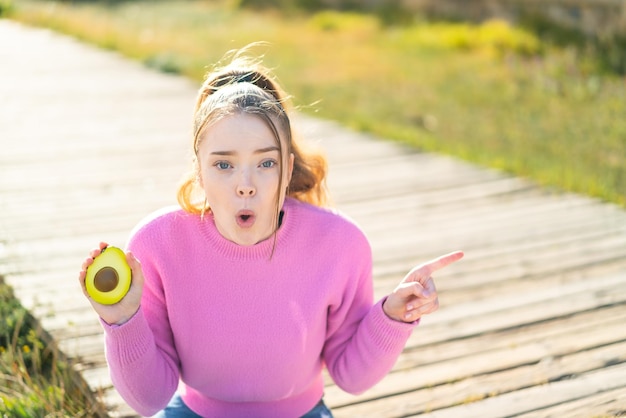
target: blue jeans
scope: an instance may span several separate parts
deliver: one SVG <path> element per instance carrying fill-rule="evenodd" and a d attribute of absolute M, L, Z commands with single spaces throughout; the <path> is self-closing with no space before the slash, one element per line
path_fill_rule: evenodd
<path fill-rule="evenodd" d="M 156 414 L 153 418 L 203 418 L 191 410 L 183 401 L 178 392 L 169 403 L 165 409 Z M 324 403 L 322 399 L 311 411 L 310 411 L 300 418 L 333 418 L 332 414 L 329 408 Z"/>
<path fill-rule="evenodd" d="M 322 398 L 314 408 L 300 418 L 334 418 L 329 408 L 325 404 Z"/>

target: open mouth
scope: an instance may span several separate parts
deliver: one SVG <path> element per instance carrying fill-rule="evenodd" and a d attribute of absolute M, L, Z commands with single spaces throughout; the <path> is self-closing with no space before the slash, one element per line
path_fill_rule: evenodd
<path fill-rule="evenodd" d="M 244 228 L 248 228 L 252 226 L 254 224 L 255 218 L 254 212 L 250 210 L 242 210 L 237 213 L 236 218 L 237 223 L 240 227 Z"/>

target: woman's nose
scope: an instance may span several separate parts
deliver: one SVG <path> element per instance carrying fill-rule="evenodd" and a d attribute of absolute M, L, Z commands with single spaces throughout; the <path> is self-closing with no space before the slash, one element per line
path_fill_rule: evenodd
<path fill-rule="evenodd" d="M 247 197 L 254 196 L 255 194 L 255 188 L 249 185 L 239 185 L 237 188 L 237 193 L 242 197 Z"/>
<path fill-rule="evenodd" d="M 239 196 L 244 197 L 250 197 L 255 195 L 256 191 L 255 187 L 254 187 L 250 177 L 248 173 L 242 173 L 241 177 L 237 186 L 237 190 L 236 191 Z"/>

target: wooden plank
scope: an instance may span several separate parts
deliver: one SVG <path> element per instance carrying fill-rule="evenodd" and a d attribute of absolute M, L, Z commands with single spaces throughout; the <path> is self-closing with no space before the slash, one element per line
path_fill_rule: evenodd
<path fill-rule="evenodd" d="M 507 237 L 507 230 L 516 231 L 520 229 L 520 219 L 524 219 L 522 225 L 526 226 L 530 234 L 544 233 L 543 228 L 554 222 L 563 227 L 567 224 L 572 231 L 582 230 L 587 224 L 611 225 L 618 228 L 626 226 L 619 212 L 601 209 L 590 202 L 553 202 L 539 196 L 524 195 L 503 206 L 499 204 L 483 202 L 483 206 L 459 203 L 455 205 L 444 205 L 436 208 L 420 206 L 420 202 L 399 202 L 402 206 L 390 206 L 368 213 L 356 213 L 345 210 L 360 223 L 368 226 L 367 231 L 375 237 L 386 235 L 390 236 L 403 226 L 422 230 L 439 232 L 442 228 L 463 232 L 469 228 L 477 236 L 476 229 L 480 228 L 484 231 L 489 231 L 493 228 L 505 228 L 501 235 Z M 486 238 L 492 238 L 492 235 L 484 234 Z M 523 205 L 517 202 L 526 202 Z"/>
<path fill-rule="evenodd" d="M 487 348 L 483 351 L 468 354 L 461 358 L 430 364 L 422 364 L 418 367 L 405 368 L 389 374 L 384 380 L 384 384 L 380 384 L 362 394 L 357 396 L 346 394 L 334 385 L 327 386 L 325 392 L 332 401 L 331 405 L 335 408 L 387 397 L 397 393 L 403 393 L 441 385 L 461 380 L 470 376 L 493 373 L 539 362 L 544 358 L 557 357 L 591 348 L 608 344 L 614 341 L 626 340 L 626 328 L 622 321 L 610 323 L 606 328 L 587 330 L 584 339 L 573 340 L 570 335 L 557 336 L 548 341 L 532 342 L 491 350 Z M 415 357 L 420 357 L 418 352 Z"/>
<path fill-rule="evenodd" d="M 613 241 L 595 241 L 593 245 L 583 246 L 578 249 L 565 246 L 550 251 L 539 248 L 515 252 L 515 254 L 494 256 L 497 264 L 485 259 L 482 272 L 478 261 L 469 266 L 463 266 L 464 260 L 453 270 L 439 272 L 434 275 L 438 289 L 442 292 L 448 292 L 448 297 L 456 303 L 474 298 L 472 291 L 480 292 L 485 297 L 502 292 L 507 286 L 520 288 L 536 285 L 538 280 L 557 280 L 568 281 L 583 280 L 586 270 L 594 272 L 593 266 L 614 266 L 614 271 L 624 270 L 626 264 L 619 240 Z M 399 258 L 392 264 L 387 265 L 385 271 L 378 271 L 376 289 L 393 288 L 412 267 L 439 254 L 435 253 L 422 256 L 421 260 L 405 258 Z M 473 252 L 467 252 L 467 261 L 476 256 Z M 538 259 L 531 262 L 533 255 Z M 480 271 L 480 279 L 475 276 Z M 441 248 L 439 255 L 446 249 Z M 542 254 L 541 258 L 535 254 Z"/>
<path fill-rule="evenodd" d="M 401 370 L 420 367 L 433 363 L 459 359 L 471 354 L 494 350 L 504 350 L 527 344 L 544 343 L 550 341 L 554 338 L 563 340 L 572 335 L 582 335 L 590 329 L 603 329 L 604 325 L 626 323 L 626 304 L 622 304 L 573 314 L 565 317 L 555 318 L 540 322 L 534 322 L 517 327 L 500 330 L 494 330 L 460 339 L 453 339 L 436 343 L 407 347 L 403 355 L 394 366 L 394 370 Z"/>
<path fill-rule="evenodd" d="M 578 401 L 583 398 L 610 391 L 626 390 L 626 364 L 621 364 L 583 374 L 572 379 L 558 381 L 528 388 L 489 398 L 465 405 L 458 406 L 425 414 L 419 416 L 425 418 L 442 418 L 449 417 L 484 418 L 514 416 L 523 413 L 537 413 L 542 409 L 566 403 Z M 596 411 L 589 411 L 590 415 Z"/>
<path fill-rule="evenodd" d="M 575 418 L 604 417 L 621 417 L 626 415 L 626 390 L 623 388 L 616 389 L 590 395 L 576 400 L 545 408 L 525 414 L 518 415 L 519 418 L 531 418 L 540 415 L 545 418 L 562 418 L 560 417 Z"/>
<path fill-rule="evenodd" d="M 452 225 L 448 227 L 445 223 L 431 224 L 423 224 L 407 221 L 407 227 L 416 232 L 412 234 L 402 233 L 400 227 L 386 231 L 374 237 L 376 245 L 392 253 L 404 250 L 404 254 L 414 248 L 410 245 L 430 238 L 435 239 L 447 239 L 453 243 L 457 241 L 467 241 L 481 234 L 489 234 L 492 239 L 497 232 L 500 236 L 497 241 L 513 244 L 517 241 L 528 242 L 537 241 L 541 238 L 550 239 L 557 234 L 559 228 L 561 228 L 561 237 L 567 237 L 567 230 L 574 233 L 598 231 L 598 221 L 592 220 L 584 214 L 575 214 L 560 218 L 555 214 L 552 218 L 536 219 L 530 219 L 521 227 L 506 221 L 493 225 L 486 225 L 481 228 L 480 223 L 472 223 L 466 220 L 461 224 Z M 610 224 L 606 219 L 601 221 L 602 231 L 609 234 L 617 230 L 617 232 L 626 228 L 626 224 Z M 626 248 L 626 240 L 622 234 L 618 234 L 621 248 Z M 499 252 L 507 251 L 507 247 L 496 248 Z M 576 227 L 572 227 L 573 223 Z"/>
<path fill-rule="evenodd" d="M 550 382 L 562 380 L 564 371 L 570 376 L 604 368 L 608 360 L 626 362 L 626 342 L 592 349 L 556 358 L 547 357 L 537 362 L 495 372 L 474 375 L 441 384 L 401 393 L 363 403 L 333 408 L 335 418 L 364 416 L 395 417 L 403 417 L 427 413 L 456 406 L 467 405 L 471 403 L 536 386 L 542 386 Z M 594 405 L 607 399 L 591 395 L 591 399 L 578 400 L 576 404 L 587 404 L 586 411 L 589 417 Z M 556 411 L 570 410 L 561 406 L 552 408 Z M 569 413 L 555 416 L 570 417 Z M 623 387 L 616 390 L 623 392 Z M 462 412 L 459 416 L 465 416 Z"/>
<path fill-rule="evenodd" d="M 466 247 L 466 257 L 452 270 L 438 272 L 436 276 L 442 289 L 447 287 L 459 289 L 482 284 L 505 282 L 513 278 L 517 280 L 563 273 L 577 269 L 592 268 L 596 265 L 605 263 L 623 265 L 625 260 L 621 235 L 607 232 L 598 237 L 593 234 L 587 237 L 598 239 L 587 241 L 577 241 L 574 235 L 564 242 L 559 239 L 546 238 L 538 241 L 522 242 L 494 248 Z M 457 248 L 449 244 L 446 249 L 445 245 L 433 243 L 429 253 L 424 253 L 420 255 L 410 254 L 410 246 L 404 251 L 397 249 L 396 254 L 375 252 L 375 260 L 378 264 L 375 268 L 375 275 L 380 278 L 380 285 L 389 280 L 395 284 L 397 277 L 401 277 L 414 265 Z M 479 270 L 481 274 L 480 281 L 476 281 L 476 275 Z M 425 244 L 414 244 L 414 247 L 426 246 Z"/>
<path fill-rule="evenodd" d="M 572 314 L 615 304 L 622 304 L 625 300 L 624 274 L 604 278 L 604 285 L 585 282 L 576 283 L 559 288 L 537 289 L 536 293 L 514 294 L 504 294 L 499 297 L 450 306 L 442 309 L 435 315 L 425 318 L 424 328 L 430 327 L 422 333 L 415 333 L 409 338 L 408 346 L 430 344 L 456 338 L 464 338 L 468 336 L 501 329 L 513 328 L 525 324 L 544 321 L 550 318 L 567 316 Z"/>
<path fill-rule="evenodd" d="M 406 347 L 403 354 L 396 363 L 393 369 L 395 371 L 417 368 L 431 364 L 457 360 L 474 353 L 496 350 L 504 350 L 526 344 L 543 343 L 554 338 L 562 339 L 568 335 L 583 335 L 589 329 L 599 329 L 611 322 L 618 324 L 626 320 L 626 303 L 572 314 L 568 316 L 557 318 L 551 318 L 545 321 L 530 323 L 517 327 L 471 335 L 465 338 L 454 339 L 428 344 L 417 344 Z M 328 380 L 327 384 L 332 386 L 332 381 Z M 427 334 L 427 330 L 422 331 Z"/>

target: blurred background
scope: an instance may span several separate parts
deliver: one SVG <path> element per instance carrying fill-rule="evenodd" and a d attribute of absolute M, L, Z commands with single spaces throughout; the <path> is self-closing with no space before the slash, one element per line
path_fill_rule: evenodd
<path fill-rule="evenodd" d="M 201 80 L 209 64 L 218 61 L 226 50 L 240 48 L 251 42 L 266 41 L 265 61 L 276 73 L 301 110 L 422 149 L 447 153 L 484 165 L 534 179 L 539 183 L 578 192 L 626 205 L 626 7 L 623 1 L 567 0 L 438 1 L 416 0 L 214 0 L 199 1 L 40 1 L 0 0 L 0 13 L 12 19 L 62 32 L 107 49 L 116 50 L 151 67 Z"/>
<path fill-rule="evenodd" d="M 343 138 L 335 152 L 340 194 L 338 201 L 368 224 L 379 256 L 377 293 L 388 292 L 412 255 L 405 247 L 417 244 L 420 257 L 435 256 L 453 241 L 474 251 L 455 277 L 442 276 L 441 289 L 450 308 L 434 319 L 423 340 L 412 342 L 385 389 L 366 395 L 360 414 L 357 401 L 329 389 L 336 406 L 345 406 L 344 416 L 400 416 L 408 412 L 377 413 L 372 402 L 391 395 L 384 390 L 397 390 L 404 405 L 438 397 L 429 392 L 432 381 L 422 381 L 416 401 L 401 397 L 407 379 L 402 373 L 441 361 L 441 369 L 430 369 L 442 387 L 460 377 L 445 374 L 456 368 L 444 362 L 464 357 L 467 364 L 488 364 L 501 355 L 500 370 L 514 369 L 505 353 L 516 348 L 535 370 L 515 369 L 518 375 L 480 382 L 491 389 L 477 390 L 473 376 L 439 393 L 440 398 L 468 404 L 506 392 L 501 382 L 525 385 L 570 379 L 558 363 L 558 352 L 593 352 L 595 363 L 587 357 L 566 357 L 586 371 L 624 364 L 624 305 L 626 174 L 626 1 L 614 0 L 159 0 L 58 1 L 0 0 L 0 18 L 65 34 L 169 75 L 182 76 L 191 83 L 174 82 L 130 71 L 111 108 L 97 107 L 97 96 L 107 97 L 106 85 L 67 86 L 67 96 L 50 98 L 54 104 L 76 100 L 75 125 L 57 131 L 68 135 L 66 149 L 43 138 L 32 139 L 28 128 L 9 138 L 7 127 L 19 114 L 25 126 L 50 124 L 66 118 L 62 105 L 38 119 L 18 97 L 29 91 L 3 89 L 1 134 L 7 144 L 0 154 L 0 275 L 13 276 L 18 293 L 36 295 L 35 278 L 59 279 L 77 268 L 75 254 L 82 254 L 112 225 L 90 219 L 101 199 L 138 199 L 133 209 L 142 215 L 164 203 L 154 190 L 165 185 L 174 191 L 180 164 L 187 157 L 168 152 L 172 137 L 191 118 L 192 90 L 225 52 L 263 40 L 255 49 L 278 77 L 299 112 L 338 124 L 310 125 L 330 138 Z M 99 324 L 67 324 L 43 312 L 41 300 L 18 297 L 30 310 L 19 303 L 10 287 L 0 281 L 0 415 L 20 417 L 94 416 L 104 414 L 89 387 L 72 372 L 69 360 L 52 344 L 57 335 L 101 335 Z M 154 150 L 128 141 L 149 128 L 132 112 L 153 105 L 153 120 L 173 120 L 164 132 L 151 132 Z M 108 238 L 121 242 L 137 219 L 123 204 L 107 207 L 104 219 L 117 222 Z M 389 191 L 390 200 L 383 202 L 390 178 L 370 173 L 385 173 L 388 161 L 390 170 L 416 179 L 409 185 L 422 195 L 414 203 L 402 200 L 403 186 Z M 34 166 L 58 167 L 46 159 L 55 152 L 76 166 L 37 177 L 20 164 L 35 154 Z M 24 47 L 0 36 L 0 83 L 11 84 L 7 49 Z M 418 214 L 424 221 L 425 237 L 397 241 L 409 217 Z M 93 129 L 90 117 L 100 112 L 114 122 L 101 129 L 99 148 L 82 141 Z M 147 154 L 145 166 L 133 166 L 130 174 L 97 157 L 103 147 L 124 164 Z M 60 61 L 52 66 L 60 73 L 80 66 L 71 57 L 42 54 L 32 62 Z M 422 150 L 450 156 L 488 169 L 485 173 L 441 159 L 420 159 Z M 65 193 L 49 211 L 59 217 L 44 225 L 31 221 L 58 192 Z M 626 398 L 614 395 L 624 387 L 622 368 L 613 372 L 617 378 L 607 398 L 625 410 Z M 39 271 L 27 261 L 31 253 L 47 255 L 55 273 Z M 30 93 L 53 92 L 34 69 Z M 406 216 L 389 216 L 390 224 L 378 225 L 382 213 L 396 203 Z M 74 277 L 63 291 L 70 305 L 76 300 Z M 44 317 L 57 334 L 52 339 L 36 320 Z M 152 83 L 154 95 L 149 97 L 132 83 Z M 87 349 L 101 362 L 101 340 Z M 350 132 L 359 132 L 386 145 L 352 138 Z M 565 329 L 571 334 L 554 344 L 546 342 Z M 580 348 L 573 342 L 586 332 L 588 347 Z M 544 201 L 546 190 L 566 199 Z M 593 293 L 588 287 L 596 278 L 601 289 Z M 501 179 L 493 172 L 528 180 Z M 380 200 L 362 206 L 363 196 Z M 476 318 L 467 318 L 467 308 L 476 309 Z M 566 294 L 580 309 L 560 299 Z M 569 192 L 592 198 L 583 202 Z M 371 174 L 372 183 L 356 183 Z M 464 231 L 456 235 L 447 222 Z M 522 203 L 514 199 L 528 195 L 532 198 Z M 609 204 L 595 212 L 597 201 Z M 80 367 L 90 368 L 89 355 Z M 79 102 L 90 94 L 95 102 Z M 477 202 L 481 193 L 491 200 Z M 466 184 L 454 182 L 466 175 Z M 529 223 L 514 230 L 522 220 Z"/>

